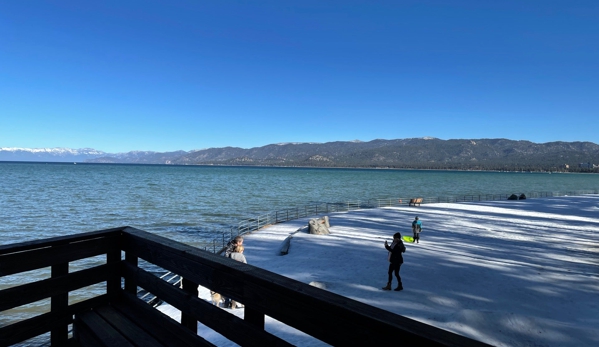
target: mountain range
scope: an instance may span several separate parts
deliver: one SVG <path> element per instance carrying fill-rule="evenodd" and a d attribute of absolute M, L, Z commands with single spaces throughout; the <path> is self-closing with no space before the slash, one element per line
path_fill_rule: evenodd
<path fill-rule="evenodd" d="M 521 170 L 542 171 L 599 171 L 599 145 L 591 142 L 559 142 L 537 143 L 504 139 L 463 139 L 443 140 L 430 137 L 405 139 L 385 140 L 379 139 L 367 142 L 357 141 L 341 141 L 322 143 L 281 143 L 246 149 L 235 147 L 212 148 L 199 150 L 166 152 L 140 151 L 133 151 L 125 153 L 108 153 L 89 148 L 81 149 L 54 148 L 42 149 L 12 148 L 0 148 L 0 161 L 82 162 L 93 163 L 163 164 L 182 165 L 233 165 L 256 166 L 385 168 L 480 170 L 517 171 Z"/>

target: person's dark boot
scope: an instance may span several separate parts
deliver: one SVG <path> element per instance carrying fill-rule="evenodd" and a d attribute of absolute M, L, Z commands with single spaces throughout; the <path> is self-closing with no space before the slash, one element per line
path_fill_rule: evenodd
<path fill-rule="evenodd" d="M 386 286 L 381 289 L 385 290 L 391 290 L 391 282 L 388 282 Z"/>
<path fill-rule="evenodd" d="M 403 287 L 402 286 L 398 286 L 398 287 L 393 290 L 395 291 L 399 291 L 403 290 Z"/>

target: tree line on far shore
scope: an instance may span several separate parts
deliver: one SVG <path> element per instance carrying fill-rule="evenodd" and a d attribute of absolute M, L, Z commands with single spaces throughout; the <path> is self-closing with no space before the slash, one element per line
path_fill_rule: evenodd
<path fill-rule="evenodd" d="M 213 148 L 188 152 L 182 151 L 165 153 L 151 152 L 134 152 L 115 155 L 107 155 L 86 161 L 101 163 L 172 164 L 185 165 L 226 165 L 335 168 L 345 167 L 358 168 L 382 168 L 448 170 L 477 170 L 502 171 L 599 172 L 599 145 L 589 142 L 559 142 L 537 143 L 504 139 L 470 139 L 444 140 L 433 138 L 413 138 L 392 140 L 375 140 L 367 142 L 353 141 L 342 141 L 322 143 L 296 143 L 274 144 L 248 149 L 233 147 Z"/>

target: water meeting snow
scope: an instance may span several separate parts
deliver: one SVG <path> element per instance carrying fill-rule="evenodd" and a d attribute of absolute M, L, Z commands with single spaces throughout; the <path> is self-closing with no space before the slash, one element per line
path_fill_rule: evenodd
<path fill-rule="evenodd" d="M 245 237 L 245 254 L 249 264 L 310 284 L 352 299 L 496 346 L 599 346 L 599 195 L 585 196 L 544 198 L 510 201 L 424 204 L 419 207 L 394 207 L 360 210 L 329 214 L 331 235 L 310 235 L 305 228 L 310 218 L 300 219 L 268 227 Z M 390 242 L 395 232 L 411 236 L 411 223 L 417 215 L 424 225 L 419 244 L 407 243 L 401 273 L 404 289 L 400 292 L 380 290 L 387 282 L 387 252 L 383 245 L 385 240 Z M 297 346 L 323 346 L 327 344 L 267 317 L 265 329 Z M 232 342 L 200 324 L 198 334 L 219 346 L 235 346 Z M 283 256 L 279 252 L 283 241 L 294 232 L 288 254 Z M 159 308 L 177 320 L 179 312 L 167 304 Z M 209 290 L 201 287 L 199 297 L 210 300 Z M 243 309 L 230 310 L 230 312 L 243 318 Z"/>

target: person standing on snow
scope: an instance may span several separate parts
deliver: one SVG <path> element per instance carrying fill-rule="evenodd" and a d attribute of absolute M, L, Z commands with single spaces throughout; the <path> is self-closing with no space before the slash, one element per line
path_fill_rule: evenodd
<path fill-rule="evenodd" d="M 229 257 L 234 260 L 247 264 L 247 261 L 243 253 L 244 251 L 244 246 L 240 244 L 238 244 L 233 251 L 234 252 L 231 252 Z M 236 309 L 238 301 L 237 303 L 235 300 L 230 299 L 228 303 L 226 303 L 226 307 L 230 307 L 232 309 Z M 240 306 L 243 307 L 243 304 Z"/>
<path fill-rule="evenodd" d="M 234 252 L 231 252 L 229 257 L 234 260 L 242 262 L 246 264 L 247 264 L 247 261 L 243 253 L 244 251 L 244 246 L 240 244 L 238 245 L 237 245 L 233 251 Z"/>
<path fill-rule="evenodd" d="M 241 236 L 236 236 L 236 237 L 228 242 L 225 248 L 225 250 L 223 256 L 228 257 L 226 258 L 231 258 L 231 254 L 234 253 L 237 247 L 242 246 L 243 242 L 243 237 Z M 227 308 L 231 306 L 231 299 L 223 296 L 222 298 L 224 302 L 225 307 L 227 307 Z"/>
<path fill-rule="evenodd" d="M 419 243 L 420 234 L 422 230 L 422 224 L 417 215 L 412 223 L 412 227 L 413 235 L 414 242 Z"/>
<path fill-rule="evenodd" d="M 400 275 L 399 274 L 400 268 L 403 262 L 403 258 L 402 254 L 406 249 L 401 239 L 401 234 L 396 232 L 393 236 L 393 241 L 391 245 L 389 245 L 386 240 L 384 246 L 389 252 L 388 259 L 390 263 L 388 270 L 388 282 L 386 286 L 381 289 L 386 290 L 391 290 L 392 279 L 392 275 L 394 272 L 397 279 L 398 283 L 398 287 L 393 290 L 399 291 L 403 290 L 403 287 Z"/>
<path fill-rule="evenodd" d="M 236 236 L 236 237 L 227 243 L 224 254 L 225 257 L 230 257 L 230 255 L 233 251 L 234 252 L 236 247 L 243 244 L 243 237 L 241 236 Z"/>

